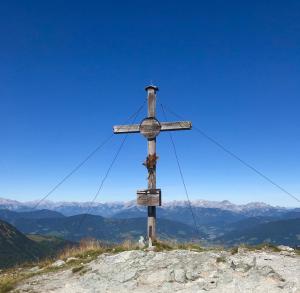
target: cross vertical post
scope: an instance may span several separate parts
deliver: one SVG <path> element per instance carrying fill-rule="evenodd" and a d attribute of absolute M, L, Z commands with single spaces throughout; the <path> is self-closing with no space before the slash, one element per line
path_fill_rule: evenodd
<path fill-rule="evenodd" d="M 147 160 L 150 161 L 152 157 L 154 163 L 151 169 L 148 168 L 148 189 L 151 190 L 157 189 L 156 188 L 156 137 L 154 138 L 148 138 L 148 155 Z M 147 232 L 148 238 L 151 238 L 151 240 L 156 240 L 156 206 L 148 206 L 148 211 Z M 154 86 L 146 86 L 148 105 L 148 118 L 155 118 L 156 112 L 156 92 L 158 88 Z"/>

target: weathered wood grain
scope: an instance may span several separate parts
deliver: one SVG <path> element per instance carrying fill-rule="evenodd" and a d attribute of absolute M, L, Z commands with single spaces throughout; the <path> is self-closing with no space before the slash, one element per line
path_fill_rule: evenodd
<path fill-rule="evenodd" d="M 137 191 L 137 203 L 138 205 L 149 206 L 161 206 L 161 193 L 160 189 L 155 189 L 157 190 L 143 190 Z"/>
<path fill-rule="evenodd" d="M 178 121 L 174 122 L 160 122 L 161 126 L 161 131 L 169 131 L 184 130 L 188 130 L 192 129 L 192 123 L 189 121 Z"/>
<path fill-rule="evenodd" d="M 139 133 L 139 129 L 140 125 L 138 124 L 134 124 L 130 125 L 119 125 L 113 126 L 113 132 L 116 134 L 133 133 Z"/>

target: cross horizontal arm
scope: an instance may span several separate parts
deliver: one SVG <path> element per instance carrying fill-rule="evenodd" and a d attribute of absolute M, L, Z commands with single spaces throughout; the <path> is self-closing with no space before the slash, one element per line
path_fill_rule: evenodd
<path fill-rule="evenodd" d="M 119 125 L 113 126 L 113 131 L 115 134 L 130 133 L 136 133 L 140 132 L 139 129 L 140 125 L 138 124 L 133 124 L 131 125 Z"/>
<path fill-rule="evenodd" d="M 167 131 L 184 130 L 190 130 L 192 127 L 192 123 L 189 121 L 177 121 L 175 122 L 161 122 L 161 131 Z"/>
<path fill-rule="evenodd" d="M 161 127 L 160 131 L 166 131 L 185 130 L 190 130 L 192 127 L 192 123 L 189 121 L 178 121 L 174 122 L 160 122 Z M 140 131 L 140 124 L 133 124 L 131 125 L 119 125 L 113 126 L 113 131 L 115 134 L 134 133 L 139 133 Z"/>

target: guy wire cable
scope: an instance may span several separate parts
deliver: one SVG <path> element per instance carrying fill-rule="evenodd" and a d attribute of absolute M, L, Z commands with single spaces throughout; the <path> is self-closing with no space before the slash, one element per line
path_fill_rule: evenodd
<path fill-rule="evenodd" d="M 56 190 L 68 179 L 77 171 L 91 158 L 105 145 L 111 140 L 114 134 L 113 133 L 110 135 L 105 139 L 92 151 L 78 164 L 65 176 L 43 197 L 39 200 L 33 208 L 34 210 Z M 130 116 L 124 123 L 125 124 L 134 117 L 136 117 L 140 112 L 144 106 L 146 102 L 146 98 L 142 105 L 131 115 Z"/>
<path fill-rule="evenodd" d="M 201 240 L 201 235 L 196 219 L 191 203 L 186 185 L 183 174 L 181 166 L 179 160 L 178 156 L 177 151 L 173 137 L 171 133 L 172 132 L 168 132 L 171 143 L 177 163 L 177 164 L 181 178 L 181 180 L 183 184 L 185 192 L 188 202 L 189 207 L 191 212 L 195 227 L 195 229 L 198 233 L 198 235 L 200 238 Z M 164 117 L 166 120 L 167 122 L 167 118 L 163 105 L 160 103 Z"/>
<path fill-rule="evenodd" d="M 300 202 L 300 199 L 296 196 L 288 191 L 283 187 L 277 183 L 272 179 L 247 162 L 231 151 L 215 139 L 210 136 L 198 127 L 196 127 L 193 123 L 193 129 L 194 129 L 204 137 L 211 142 L 217 146 L 225 152 L 251 170 L 271 184 L 280 190 L 284 193 L 292 198 L 298 202 Z M 181 115 L 177 114 L 168 107 L 166 107 L 166 110 L 174 116 L 180 119 L 183 119 Z"/>
<path fill-rule="evenodd" d="M 114 156 L 112 161 L 109 166 L 103 178 L 102 179 L 98 189 L 94 197 L 90 203 L 90 205 L 86 213 L 84 213 L 81 221 L 80 221 L 78 229 L 79 229 L 89 213 L 91 209 L 93 204 L 97 198 L 100 193 L 107 178 L 112 168 L 118 157 L 118 156 L 122 149 L 124 145 L 129 133 L 126 133 L 117 151 Z M 141 108 L 136 112 L 134 118 L 133 116 L 132 123 L 136 122 L 135 121 L 135 120 L 145 104 L 145 100 Z"/>

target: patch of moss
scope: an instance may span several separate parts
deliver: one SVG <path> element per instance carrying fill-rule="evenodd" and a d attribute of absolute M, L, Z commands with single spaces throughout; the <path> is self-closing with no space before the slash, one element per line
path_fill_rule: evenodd
<path fill-rule="evenodd" d="M 241 248 L 242 248 L 249 251 L 261 250 L 265 250 L 275 252 L 280 252 L 281 250 L 275 245 L 268 243 L 261 243 L 263 244 L 254 245 L 242 244 L 236 247 L 231 248 L 230 251 L 232 255 L 238 253 L 238 249 Z"/>
<path fill-rule="evenodd" d="M 33 276 L 35 274 L 31 273 L 18 273 L 12 270 L 8 270 L 0 276 L 0 293 L 4 293 L 9 292 L 14 289 L 17 284 L 18 283 L 25 279 Z"/>
<path fill-rule="evenodd" d="M 233 247 L 230 251 L 231 254 L 233 255 L 237 253 L 238 253 L 238 247 Z"/>
<path fill-rule="evenodd" d="M 197 244 L 191 243 L 182 243 L 177 245 L 178 249 L 194 250 L 195 251 L 201 252 L 205 250 L 204 248 Z"/>
<path fill-rule="evenodd" d="M 4 282 L 0 281 L 0 293 L 5 293 L 11 291 L 14 287 L 14 282 L 12 281 L 8 281 Z"/>
<path fill-rule="evenodd" d="M 225 256 L 221 256 L 216 258 L 216 263 L 225 263 L 226 261 L 226 260 Z"/>
<path fill-rule="evenodd" d="M 84 268 L 83 264 L 82 266 L 79 266 L 72 268 L 72 273 L 76 273 L 80 271 Z"/>
<path fill-rule="evenodd" d="M 250 251 L 259 250 L 268 250 L 274 252 L 279 252 L 281 251 L 277 246 L 270 243 L 261 243 L 263 244 L 254 245 L 250 245 L 244 244 L 239 247 L 241 247 L 245 248 Z"/>
<path fill-rule="evenodd" d="M 154 241 L 153 245 L 156 247 L 156 251 L 168 251 L 173 249 L 173 248 L 170 244 L 166 242 Z"/>

